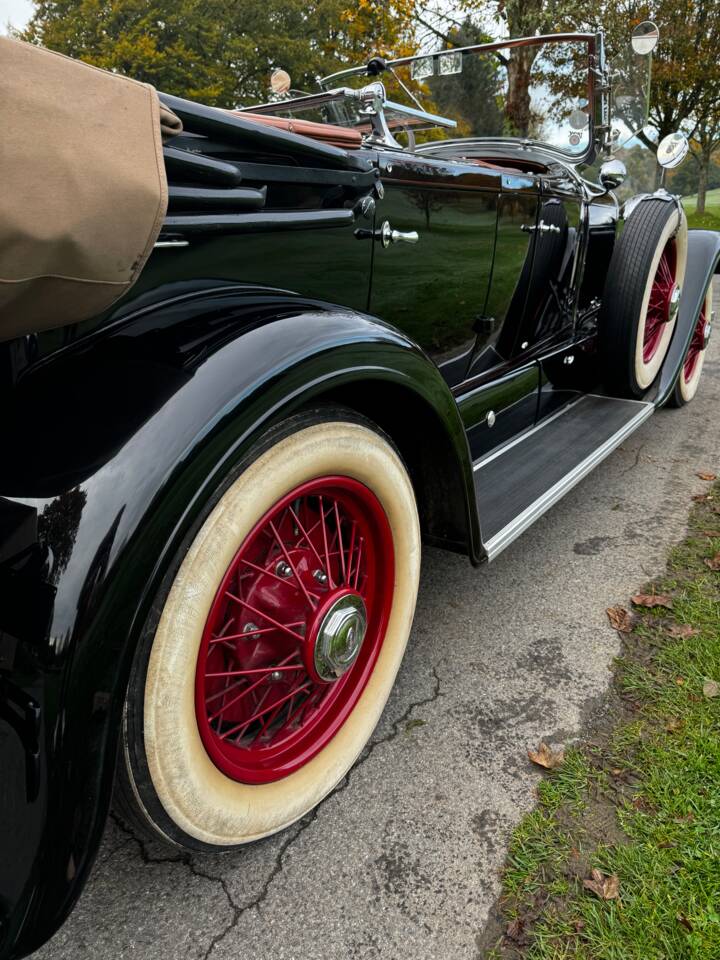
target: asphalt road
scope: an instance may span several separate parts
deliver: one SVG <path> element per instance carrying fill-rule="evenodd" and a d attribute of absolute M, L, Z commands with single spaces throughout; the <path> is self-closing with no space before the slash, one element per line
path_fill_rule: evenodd
<path fill-rule="evenodd" d="M 707 487 L 694 473 L 720 467 L 720 336 L 715 335 L 697 399 L 683 411 L 660 411 L 492 565 L 476 571 L 462 558 L 430 549 L 425 552 L 420 600 L 410 643 L 399 680 L 370 746 L 339 788 L 313 813 L 282 834 L 230 855 L 179 860 L 176 853 L 157 844 L 146 848 L 111 820 L 89 884 L 68 923 L 35 957 L 39 960 L 106 958 L 249 960 L 328 960 L 356 958 L 395 960 L 480 958 L 479 935 L 499 888 L 498 874 L 511 828 L 532 805 L 538 775 L 526 759 L 526 748 L 542 738 L 561 743 L 575 738 L 602 703 L 619 640 L 606 621 L 605 610 L 663 569 L 667 547 L 683 535 L 691 495 Z"/>

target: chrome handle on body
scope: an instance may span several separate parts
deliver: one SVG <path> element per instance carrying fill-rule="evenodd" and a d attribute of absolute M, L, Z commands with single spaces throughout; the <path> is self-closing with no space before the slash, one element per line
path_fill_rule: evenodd
<path fill-rule="evenodd" d="M 530 233 L 537 231 L 541 233 L 560 233 L 561 229 L 559 226 L 551 224 L 547 224 L 541 219 L 537 225 L 529 225 L 523 224 L 520 228 L 522 231 Z"/>
<path fill-rule="evenodd" d="M 381 226 L 380 231 L 380 237 L 383 248 L 387 248 L 392 243 L 404 242 L 414 244 L 418 242 L 419 238 L 417 231 L 410 231 L 404 232 L 393 229 L 388 221 L 384 221 Z"/>

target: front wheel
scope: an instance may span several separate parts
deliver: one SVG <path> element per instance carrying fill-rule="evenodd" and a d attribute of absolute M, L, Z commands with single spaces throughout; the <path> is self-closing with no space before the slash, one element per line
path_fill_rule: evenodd
<path fill-rule="evenodd" d="M 660 370 L 670 345 L 676 322 L 687 257 L 687 224 L 683 208 L 670 200 L 648 199 L 639 203 L 629 216 L 614 249 L 605 286 L 598 330 L 602 373 L 609 388 L 619 396 L 640 398 L 653 383 Z"/>
<path fill-rule="evenodd" d="M 418 586 L 420 551 L 418 516 L 411 481 L 393 445 L 375 428 L 348 415 L 307 415 L 286 423 L 256 448 L 238 477 L 219 497 L 193 538 L 163 599 L 159 621 L 151 626 L 137 656 L 127 696 L 124 730 L 125 762 L 120 771 L 121 812 L 134 805 L 134 817 L 177 844 L 196 849 L 229 848 L 278 831 L 303 816 L 341 780 L 370 738 L 395 680 L 410 631 Z"/>

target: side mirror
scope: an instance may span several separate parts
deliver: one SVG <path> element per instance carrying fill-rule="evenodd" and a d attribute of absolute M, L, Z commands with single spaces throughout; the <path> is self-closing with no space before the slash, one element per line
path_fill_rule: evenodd
<path fill-rule="evenodd" d="M 667 170 L 678 166 L 688 153 L 689 147 L 688 141 L 684 134 L 680 132 L 675 132 L 663 138 L 658 145 L 657 152 L 657 160 L 660 166 Z"/>
<path fill-rule="evenodd" d="M 627 176 L 627 170 L 623 162 L 615 157 L 604 162 L 600 168 L 599 177 L 600 183 L 606 192 L 616 189 L 621 186 Z"/>
<path fill-rule="evenodd" d="M 633 29 L 631 37 L 631 45 L 634 52 L 640 55 L 649 55 L 655 48 L 659 40 L 659 32 L 658 28 L 654 22 L 648 20 L 640 23 Z"/>

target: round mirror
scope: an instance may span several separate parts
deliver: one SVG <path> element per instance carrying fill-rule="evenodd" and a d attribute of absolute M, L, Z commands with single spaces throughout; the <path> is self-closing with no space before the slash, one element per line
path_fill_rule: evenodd
<path fill-rule="evenodd" d="M 664 168 L 673 168 L 678 166 L 688 153 L 689 146 L 687 138 L 680 132 L 675 132 L 664 137 L 658 145 L 657 152 L 657 162 Z"/>
<path fill-rule="evenodd" d="M 270 87 L 273 93 L 278 94 L 282 94 L 287 93 L 290 88 L 291 82 L 290 76 L 284 69 L 275 69 L 271 75 L 270 80 Z"/>
<path fill-rule="evenodd" d="M 632 32 L 631 43 L 634 52 L 640 55 L 649 55 L 655 48 L 659 39 L 659 30 L 655 23 L 651 21 L 643 21 L 634 28 Z"/>

